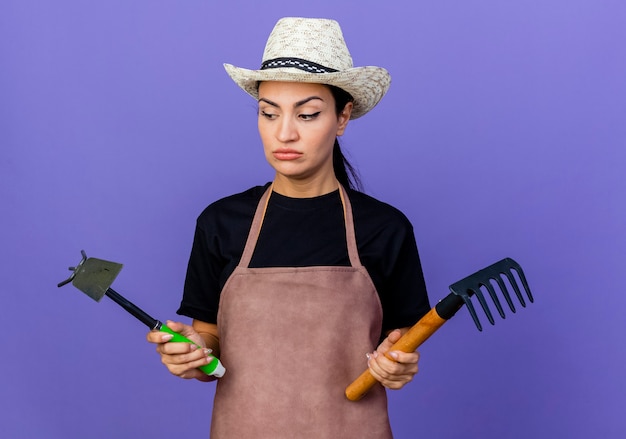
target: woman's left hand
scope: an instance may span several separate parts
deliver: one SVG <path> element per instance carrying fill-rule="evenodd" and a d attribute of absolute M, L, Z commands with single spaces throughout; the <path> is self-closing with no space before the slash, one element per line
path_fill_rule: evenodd
<path fill-rule="evenodd" d="M 397 329 L 389 333 L 384 341 L 380 344 L 375 352 L 368 354 L 368 366 L 371 373 L 382 385 L 390 389 L 400 389 L 413 379 L 418 370 L 419 352 L 406 353 L 399 351 L 389 351 L 392 345 L 398 341 L 402 335 L 401 330 Z M 385 357 L 386 352 L 393 360 Z"/>

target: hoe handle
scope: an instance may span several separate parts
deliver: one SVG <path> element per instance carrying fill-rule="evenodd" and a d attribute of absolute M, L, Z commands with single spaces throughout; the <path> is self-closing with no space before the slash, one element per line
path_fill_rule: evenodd
<path fill-rule="evenodd" d="M 451 292 L 447 297 L 442 300 L 425 315 L 413 326 L 390 348 L 389 352 L 394 351 L 413 352 L 453 316 L 456 312 L 464 303 L 463 299 Z M 346 388 L 345 394 L 348 399 L 352 401 L 357 401 L 363 397 L 377 382 L 367 368 L 359 377 Z M 386 352 L 385 356 L 395 362 Z"/>
<path fill-rule="evenodd" d="M 168 333 L 172 335 L 170 342 L 181 342 L 198 345 L 182 335 L 174 331 L 165 325 L 160 321 L 155 319 L 111 288 L 107 288 L 105 294 L 110 298 L 127 311 L 151 329 Z M 225 369 L 217 357 L 213 357 L 211 361 L 203 366 L 198 368 L 208 375 L 213 375 L 220 378 L 225 373 Z"/>

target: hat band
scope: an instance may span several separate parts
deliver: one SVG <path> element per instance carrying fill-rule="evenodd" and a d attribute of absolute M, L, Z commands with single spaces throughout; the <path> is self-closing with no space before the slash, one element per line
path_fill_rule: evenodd
<path fill-rule="evenodd" d="M 263 62 L 260 70 L 272 69 L 273 68 L 293 67 L 311 73 L 328 73 L 337 72 L 339 71 L 304 59 L 283 57 L 285 58 L 276 58 Z"/>

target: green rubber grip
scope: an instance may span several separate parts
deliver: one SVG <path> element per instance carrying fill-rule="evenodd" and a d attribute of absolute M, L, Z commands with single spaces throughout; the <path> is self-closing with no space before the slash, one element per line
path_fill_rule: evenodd
<path fill-rule="evenodd" d="M 190 340 L 184 336 L 174 331 L 163 323 L 158 330 L 172 335 L 173 336 L 170 342 L 183 342 L 192 344 L 202 348 L 202 347 L 195 343 Z M 198 368 L 208 375 L 215 375 L 216 370 L 223 370 L 223 367 L 220 362 L 219 359 L 213 356 L 213 360 L 207 364 Z"/>

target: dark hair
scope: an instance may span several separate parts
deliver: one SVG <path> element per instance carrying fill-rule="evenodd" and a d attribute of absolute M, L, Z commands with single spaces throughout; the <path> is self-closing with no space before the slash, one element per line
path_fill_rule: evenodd
<path fill-rule="evenodd" d="M 362 190 L 362 184 L 357 171 L 349 162 L 344 155 L 341 149 L 338 139 L 336 138 L 334 143 L 333 154 L 333 165 L 335 176 L 342 186 L 358 190 Z M 335 110 L 338 117 L 344 109 L 348 102 L 353 102 L 353 97 L 347 92 L 340 88 L 331 85 L 327 85 L 331 92 L 335 101 Z"/>

